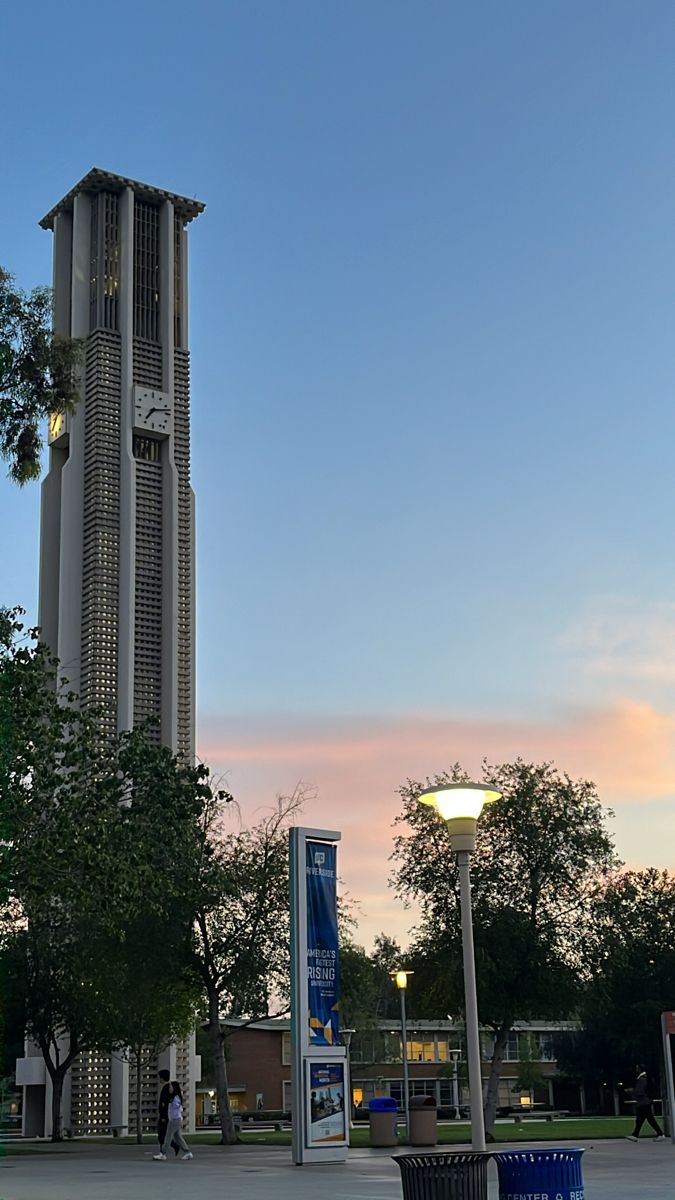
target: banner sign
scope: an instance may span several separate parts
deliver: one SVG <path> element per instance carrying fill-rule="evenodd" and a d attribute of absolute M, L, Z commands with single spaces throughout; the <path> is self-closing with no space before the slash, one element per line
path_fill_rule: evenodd
<path fill-rule="evenodd" d="M 309 1077 L 307 1090 L 309 1107 L 308 1134 L 308 1145 L 311 1147 L 324 1145 L 328 1143 L 344 1143 L 346 1139 L 345 1092 L 345 1061 L 324 1062 L 308 1060 L 307 1064 Z"/>
<path fill-rule="evenodd" d="M 336 845 L 307 840 L 306 846 L 307 930 L 307 975 L 310 1046 L 339 1045 L 339 1015 L 338 1008 L 340 993 L 336 879 Z"/>

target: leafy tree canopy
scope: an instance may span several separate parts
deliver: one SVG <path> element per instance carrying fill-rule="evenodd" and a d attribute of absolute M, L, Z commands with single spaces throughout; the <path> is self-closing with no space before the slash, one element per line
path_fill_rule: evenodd
<path fill-rule="evenodd" d="M 502 793 L 502 799 L 484 810 L 477 827 L 476 850 L 471 862 L 477 982 L 481 1022 L 493 1026 L 495 1041 L 486 1112 L 488 1130 L 494 1119 L 498 1069 L 510 1028 L 516 1019 L 564 1017 L 575 1004 L 584 967 L 584 950 L 592 896 L 599 880 L 616 865 L 612 841 L 606 829 L 606 816 L 592 782 L 573 780 L 550 764 L 528 764 L 521 759 L 498 766 L 483 763 L 483 781 Z M 413 947 L 416 996 L 421 1007 L 425 979 L 429 1015 L 440 1011 L 460 1015 L 464 1005 L 458 871 L 447 827 L 430 808 L 419 804 L 416 797 L 427 786 L 468 779 L 459 763 L 450 770 L 423 783 L 409 780 L 399 789 L 403 804 L 394 854 L 396 887 L 404 899 L 415 898 L 421 906 L 422 919 Z"/>
<path fill-rule="evenodd" d="M 52 295 L 48 288 L 36 288 L 29 295 L 23 292 L 9 273 L 0 266 L 0 455 L 10 462 L 9 476 L 21 485 L 40 476 L 41 424 L 51 413 L 72 412 L 78 399 L 76 376 L 82 353 L 82 343 L 78 340 L 59 337 L 51 329 Z"/>

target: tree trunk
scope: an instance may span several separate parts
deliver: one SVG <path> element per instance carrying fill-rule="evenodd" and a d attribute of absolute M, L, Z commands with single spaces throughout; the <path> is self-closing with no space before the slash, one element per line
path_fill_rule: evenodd
<path fill-rule="evenodd" d="M 69 1069 L 79 1052 L 78 1039 L 71 1034 L 69 1038 L 69 1048 L 64 1060 L 59 1059 L 58 1038 L 53 1035 L 49 1041 L 46 1037 L 38 1035 L 37 1039 L 52 1085 L 52 1102 L 51 1106 L 52 1122 L 51 1142 L 59 1142 L 63 1140 L 62 1117 L 61 1111 L 63 1086 L 65 1078 Z M 55 1062 L 51 1056 L 50 1049 L 54 1050 Z"/>
<path fill-rule="evenodd" d="M 208 988 L 209 1014 L 208 1031 L 212 1047 L 221 1134 L 221 1144 L 226 1145 L 236 1144 L 237 1138 L 229 1101 L 226 1060 L 224 1050 L 223 1037 L 220 1026 L 219 1001 L 219 992 L 210 984 Z"/>
<path fill-rule="evenodd" d="M 493 1055 L 491 1063 L 485 1099 L 484 1115 L 486 1136 L 487 1140 L 494 1141 L 494 1127 L 496 1114 L 500 1073 L 499 1069 L 502 1061 L 512 1023 L 510 1019 L 501 1024 L 496 1034 Z"/>
<path fill-rule="evenodd" d="M 142 1046 L 137 1046 L 134 1051 L 136 1060 L 136 1140 L 137 1144 L 142 1144 L 143 1131 L 142 1126 L 141 1099 L 142 1101 L 142 1077 L 141 1073 L 142 1059 Z"/>
<path fill-rule="evenodd" d="M 51 1142 L 59 1142 L 63 1140 L 62 1119 L 62 1114 L 61 1110 L 63 1085 L 66 1073 L 68 1068 L 63 1069 L 63 1065 L 59 1065 L 51 1074 L 52 1088 L 52 1125 Z"/>

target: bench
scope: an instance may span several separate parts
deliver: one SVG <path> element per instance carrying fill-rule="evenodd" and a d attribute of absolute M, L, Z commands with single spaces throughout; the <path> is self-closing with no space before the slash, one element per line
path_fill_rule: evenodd
<path fill-rule="evenodd" d="M 568 1111 L 564 1110 L 552 1110 L 546 1111 L 528 1110 L 524 1110 L 513 1115 L 514 1123 L 518 1124 L 526 1119 L 537 1120 L 543 1120 L 549 1123 L 556 1119 L 568 1116 Z"/>

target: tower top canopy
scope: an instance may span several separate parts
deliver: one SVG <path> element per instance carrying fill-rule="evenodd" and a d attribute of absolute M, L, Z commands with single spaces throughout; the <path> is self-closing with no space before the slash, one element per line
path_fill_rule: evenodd
<path fill-rule="evenodd" d="M 96 194 L 102 191 L 122 192 L 129 187 L 141 200 L 155 202 L 167 199 L 172 202 L 176 215 L 181 216 L 186 224 L 198 216 L 205 209 L 205 204 L 193 198 L 189 198 L 97 168 L 93 168 L 38 222 L 43 229 L 53 230 L 54 220 L 58 214 L 72 210 L 75 196 L 83 192 Z"/>

